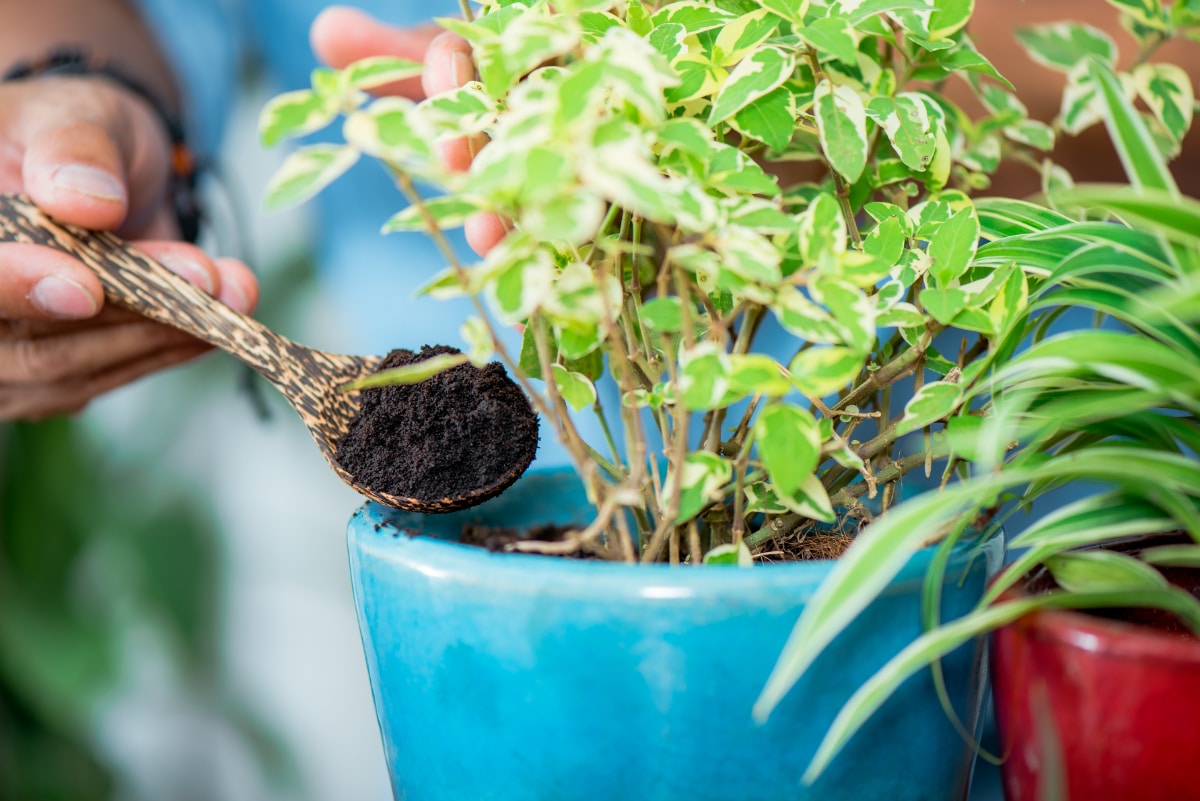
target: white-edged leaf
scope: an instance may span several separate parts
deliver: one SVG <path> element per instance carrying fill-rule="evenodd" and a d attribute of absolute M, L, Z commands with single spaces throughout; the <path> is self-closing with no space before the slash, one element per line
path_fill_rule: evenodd
<path fill-rule="evenodd" d="M 669 470 L 666 485 L 666 495 L 670 497 L 676 482 L 680 482 L 680 506 L 678 514 L 673 522 L 677 525 L 693 518 L 711 503 L 721 498 L 723 488 L 732 479 L 732 464 L 729 460 L 706 451 L 700 451 L 687 454 L 682 469 L 678 472 L 673 468 Z"/>
<path fill-rule="evenodd" d="M 772 45 L 758 49 L 738 64 L 725 81 L 714 100 L 707 123 L 710 127 L 726 119 L 754 101 L 779 87 L 791 74 L 795 67 L 795 60 L 792 54 Z"/>
<path fill-rule="evenodd" d="M 939 226 L 930 241 L 927 251 L 931 259 L 930 272 L 944 288 L 958 278 L 967 270 L 977 250 L 981 232 L 980 222 L 975 207 L 972 205 L 960 210 Z"/>
<path fill-rule="evenodd" d="M 343 145 L 320 144 L 303 147 L 290 154 L 279 167 L 266 188 L 264 205 L 268 210 L 298 204 L 313 197 L 322 189 L 344 173 L 358 161 L 359 153 L 355 148 Z"/>
<path fill-rule="evenodd" d="M 264 146 L 271 146 L 286 138 L 299 137 L 324 128 L 337 117 L 339 110 L 337 98 L 324 95 L 305 89 L 285 93 L 277 96 L 268 101 L 259 115 L 259 137 Z"/>
<path fill-rule="evenodd" d="M 425 214 L 434 220 L 441 231 L 461 227 L 468 217 L 484 208 L 482 199 L 466 195 L 448 195 L 430 198 L 423 201 L 424 214 L 419 206 L 411 205 L 393 216 L 382 226 L 382 234 L 406 231 L 425 231 L 427 226 Z"/>
<path fill-rule="evenodd" d="M 419 62 L 391 56 L 373 56 L 352 63 L 342 71 L 342 80 L 346 86 L 356 89 L 374 89 L 398 81 L 420 76 L 424 66 Z"/>
<path fill-rule="evenodd" d="M 866 165 L 868 144 L 866 130 L 866 116 L 862 101 L 857 92 L 845 85 L 831 83 L 827 78 L 819 82 L 814 93 L 814 108 L 822 148 L 832 167 L 850 183 L 857 181 Z"/>
<path fill-rule="evenodd" d="M 571 371 L 559 364 L 553 364 L 552 368 L 555 382 L 562 397 L 574 411 L 578 411 L 592 406 L 596 400 L 596 390 L 591 381 L 581 373 Z"/>
<path fill-rule="evenodd" d="M 815 470 L 820 459 L 821 439 L 819 428 L 811 413 L 801 407 L 781 403 L 769 406 L 759 413 L 754 425 L 754 435 L 760 457 L 771 478 L 772 482 L 781 493 L 794 494 Z"/>
<path fill-rule="evenodd" d="M 1106 64 L 1114 65 L 1117 55 L 1117 45 L 1107 33 L 1090 25 L 1078 22 L 1059 22 L 1016 30 L 1016 37 L 1033 60 L 1049 68 L 1068 73 L 1089 56 L 1097 57 Z"/>
<path fill-rule="evenodd" d="M 951 415 L 962 401 L 963 391 L 961 386 L 943 381 L 927 383 L 914 394 L 905 407 L 904 416 L 897 425 L 897 434 L 901 435 L 924 427 Z"/>
<path fill-rule="evenodd" d="M 731 543 L 723 544 L 709 550 L 703 558 L 703 563 L 707 565 L 731 565 L 745 568 L 753 566 L 753 558 L 747 546 L 740 542 L 735 545 Z"/>
<path fill-rule="evenodd" d="M 467 356 L 471 363 L 478 367 L 483 367 L 495 356 L 494 343 L 486 322 L 481 318 L 473 316 L 467 319 L 460 328 L 460 336 L 468 347 Z"/>

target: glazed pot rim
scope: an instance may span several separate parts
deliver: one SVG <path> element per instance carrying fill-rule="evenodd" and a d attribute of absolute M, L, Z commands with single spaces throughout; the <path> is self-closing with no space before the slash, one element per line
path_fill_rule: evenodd
<path fill-rule="evenodd" d="M 1025 636 L 1061 644 L 1067 647 L 1114 659 L 1137 661 L 1150 660 L 1200 666 L 1200 639 L 1182 636 L 1131 622 L 1098 617 L 1073 609 L 1045 608 L 1030 613 L 1006 628 L 1020 628 Z M 998 600 L 1005 601 L 1031 597 L 1032 593 L 1025 590 L 1022 585 L 1003 592 Z"/>
<path fill-rule="evenodd" d="M 724 566 L 695 569 L 692 565 L 636 564 L 598 560 L 565 559 L 526 553 L 494 552 L 434 536 L 406 532 L 404 520 L 453 520 L 465 514 L 426 516 L 408 514 L 369 502 L 355 511 L 348 524 L 347 543 L 352 557 L 392 563 L 434 578 L 488 584 L 507 591 L 543 593 L 557 589 L 566 594 L 610 600 L 615 596 L 637 596 L 643 598 L 680 599 L 704 596 L 757 596 L 783 592 L 793 597 L 799 592 L 811 594 L 825 579 L 837 560 L 821 560 L 758 564 L 750 568 Z M 957 574 L 982 559 L 991 575 L 1003 560 L 1004 536 L 990 537 L 986 542 L 964 541 L 957 544 L 947 566 L 946 582 L 955 582 Z M 906 593 L 925 580 L 926 571 L 939 547 L 933 544 L 915 553 L 881 594 Z M 570 470 L 544 469 L 530 472 L 552 479 L 558 475 L 575 475 Z"/>

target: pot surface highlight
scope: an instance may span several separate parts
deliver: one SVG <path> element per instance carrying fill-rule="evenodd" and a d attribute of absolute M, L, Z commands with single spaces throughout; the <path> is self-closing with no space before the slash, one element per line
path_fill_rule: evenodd
<path fill-rule="evenodd" d="M 858 801 L 928 801 L 964 798 L 974 755 L 941 709 L 928 670 L 912 677 L 862 729 L 814 786 L 804 787 L 799 779 L 836 713 L 856 688 L 920 632 L 921 588 L 932 550 L 917 554 L 889 589 L 829 648 L 763 726 L 755 724 L 750 711 L 797 618 L 833 563 L 813 562 L 738 567 L 638 566 L 488 552 L 452 542 L 466 522 L 499 525 L 586 524 L 592 513 L 570 471 L 531 471 L 507 493 L 479 507 L 453 515 L 423 516 L 366 504 L 349 521 L 349 552 L 356 604 L 394 795 L 407 801 L 494 799 L 506 801 L 618 801 L 771 801 L 842 798 Z M 1003 541 L 997 537 L 981 548 L 959 547 L 943 591 L 947 618 L 968 612 L 1003 559 Z M 950 696 L 959 715 L 974 729 L 985 689 L 981 643 L 955 651 L 943 664 Z"/>

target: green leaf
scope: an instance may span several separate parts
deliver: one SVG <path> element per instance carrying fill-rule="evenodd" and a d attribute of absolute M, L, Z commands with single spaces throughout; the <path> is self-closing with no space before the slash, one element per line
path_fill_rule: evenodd
<path fill-rule="evenodd" d="M 1176 184 L 1149 132 L 1125 94 L 1119 80 L 1108 67 L 1092 58 L 1088 63 L 1088 74 L 1099 89 L 1103 104 L 1106 125 L 1130 181 L 1135 187 L 1162 190 L 1175 195 L 1179 194 Z"/>
<path fill-rule="evenodd" d="M 386 97 L 375 101 L 369 106 L 348 116 L 343 127 L 343 135 L 348 143 L 364 153 L 394 164 L 421 167 L 433 159 L 432 133 L 412 101 L 399 97 Z"/>
<path fill-rule="evenodd" d="M 736 21 L 737 15 L 697 0 L 684 0 L 663 6 L 651 17 L 655 27 L 670 23 L 680 23 L 690 35 L 722 27 Z"/>
<path fill-rule="evenodd" d="M 856 32 L 847 19 L 840 17 L 826 17 L 815 20 L 796 31 L 799 36 L 820 53 L 823 53 L 849 65 L 857 65 L 858 43 Z"/>
<path fill-rule="evenodd" d="M 845 704 L 829 728 L 805 772 L 802 781 L 808 785 L 817 780 L 829 763 L 859 729 L 907 679 L 919 670 L 949 654 L 963 644 L 987 632 L 1006 625 L 1047 604 L 1042 597 L 1009 602 L 993 608 L 981 610 L 925 633 L 906 647 L 857 690 Z"/>
<path fill-rule="evenodd" d="M 1167 32 L 1171 26 L 1161 0 L 1106 0 L 1109 4 L 1120 10 L 1123 14 L 1140 26 L 1156 31 Z"/>
<path fill-rule="evenodd" d="M 1186 545 L 1177 545 L 1157 546 L 1143 550 L 1139 555 L 1140 559 L 1148 564 L 1166 567 L 1177 567 L 1200 568 L 1200 544 L 1188 544 Z"/>
<path fill-rule="evenodd" d="M 359 153 L 353 147 L 323 144 L 302 147 L 289 155 L 273 176 L 266 189 L 264 205 L 267 209 L 274 209 L 298 204 L 311 198 L 354 165 L 359 160 Z"/>
<path fill-rule="evenodd" d="M 580 373 L 571 371 L 558 364 L 553 364 L 552 367 L 555 383 L 561 395 L 571 408 L 576 411 L 591 407 L 596 402 L 596 391 L 594 386 L 588 378 Z"/>
<path fill-rule="evenodd" d="M 436 221 L 439 230 L 445 230 L 461 227 L 467 218 L 483 208 L 481 199 L 475 197 L 460 195 L 448 195 L 431 198 L 423 201 L 424 210 Z M 418 206 L 411 205 L 390 218 L 381 229 L 383 234 L 405 231 L 426 231 L 426 221 Z"/>
<path fill-rule="evenodd" d="M 825 648 L 886 586 L 946 518 L 970 505 L 975 497 L 983 494 L 982 480 L 969 485 L 954 485 L 936 493 L 927 493 L 899 504 L 859 533 L 854 544 L 837 561 L 805 607 L 753 709 L 755 719 L 761 723 Z"/>
<path fill-rule="evenodd" d="M 817 476 L 812 473 L 801 482 L 800 486 L 791 492 L 786 493 L 776 486 L 776 492 L 774 497 L 789 510 L 808 518 L 826 523 L 833 523 L 836 519 L 828 493 Z"/>
<path fill-rule="evenodd" d="M 1090 550 L 1075 552 L 1063 553 L 1045 560 L 1058 585 L 1068 592 L 1150 590 L 1167 588 L 1168 583 L 1163 575 L 1149 566 L 1128 555 L 1109 550 Z"/>
<path fill-rule="evenodd" d="M 795 23 L 801 23 L 809 5 L 809 0 L 755 0 L 759 5 L 785 20 Z"/>
<path fill-rule="evenodd" d="M 772 149 L 778 151 L 784 150 L 791 141 L 795 129 L 796 117 L 796 108 L 794 95 L 788 88 L 782 87 L 774 90 L 753 101 L 735 113 L 729 121 L 730 125 L 741 134 L 765 143 Z"/>
<path fill-rule="evenodd" d="M 904 416 L 897 425 L 897 436 L 922 428 L 935 422 L 943 420 L 953 414 L 963 399 L 963 390 L 961 386 L 943 381 L 927 383 L 914 394 L 905 407 Z"/>
<path fill-rule="evenodd" d="M 931 162 L 936 148 L 936 137 L 932 129 L 933 124 L 924 101 L 920 95 L 906 93 L 894 97 L 877 97 L 872 99 L 866 109 L 868 115 L 883 128 L 895 151 L 905 165 L 917 172 L 925 171 Z"/>
<path fill-rule="evenodd" d="M 940 659 L 971 639 L 1009 624 L 1041 608 L 1069 608 L 1144 607 L 1165 609 L 1183 617 L 1194 628 L 1200 625 L 1200 602 L 1177 588 L 1129 591 L 1101 591 L 1081 593 L 1052 593 L 1006 602 L 993 607 L 977 610 L 966 616 L 927 632 L 904 649 L 855 692 L 836 717 L 804 775 L 803 782 L 813 783 L 865 721 L 916 671 Z"/>
<path fill-rule="evenodd" d="M 929 243 L 928 252 L 932 262 L 930 271 L 943 288 L 961 276 L 971 264 L 977 250 L 981 232 L 979 218 L 973 206 L 969 206 L 960 210 L 939 226 Z"/>
<path fill-rule="evenodd" d="M 1016 30 L 1016 37 L 1033 60 L 1049 68 L 1068 73 L 1080 62 L 1092 55 L 1109 66 L 1114 66 L 1117 55 L 1117 45 L 1107 33 L 1087 24 L 1076 22 L 1061 22 Z"/>
<path fill-rule="evenodd" d="M 730 565 L 744 568 L 753 566 L 753 558 L 747 546 L 740 542 L 735 545 L 731 543 L 720 545 L 708 551 L 705 555 L 703 561 L 707 565 Z"/>
<path fill-rule="evenodd" d="M 732 465 L 730 461 L 707 451 L 688 453 L 681 471 L 677 474 L 673 467 L 668 473 L 667 484 L 667 498 L 671 495 L 675 482 L 679 481 L 681 488 L 679 512 L 673 522 L 678 525 L 692 519 L 711 503 L 721 498 L 723 488 L 732 479 Z"/>
<path fill-rule="evenodd" d="M 442 353 L 412 364 L 380 371 L 356 380 L 343 386 L 342 390 L 347 391 L 400 384 L 413 384 L 421 382 L 468 361 L 468 355 L 460 353 Z"/>
<path fill-rule="evenodd" d="M 1145 63 L 1136 66 L 1131 72 L 1139 96 L 1152 111 L 1174 142 L 1180 142 L 1191 126 L 1195 101 L 1192 83 L 1187 73 L 1176 65 L 1163 63 L 1151 64 Z"/>
<path fill-rule="evenodd" d="M 660 333 L 678 333 L 682 328 L 682 301 L 677 297 L 661 297 L 652 299 L 644 304 L 641 311 L 640 318 L 645 326 L 651 330 Z"/>
<path fill-rule="evenodd" d="M 832 167 L 848 182 L 853 183 L 857 181 L 866 165 L 868 144 L 866 130 L 866 114 L 860 97 L 852 88 L 842 85 L 834 85 L 827 78 L 819 82 L 814 93 L 814 109 L 817 120 L 821 146 Z"/>
<path fill-rule="evenodd" d="M 863 368 L 866 358 L 864 353 L 845 347 L 833 346 L 810 348 L 801 352 L 793 359 L 790 368 L 793 383 L 806 396 L 819 398 L 841 389 L 856 378 Z"/>
<path fill-rule="evenodd" d="M 738 63 L 722 86 L 714 100 L 707 122 L 710 127 L 725 120 L 759 98 L 773 91 L 787 79 L 795 68 L 795 56 L 776 47 L 768 46 L 759 49 Z"/>
<path fill-rule="evenodd" d="M 764 8 L 752 12 L 739 14 L 737 20 L 721 28 L 713 45 L 713 62 L 726 67 L 742 60 L 748 53 L 770 37 L 780 25 L 780 19 Z"/>
<path fill-rule="evenodd" d="M 726 396 L 730 388 L 730 377 L 732 368 L 728 355 L 713 342 L 702 342 L 693 349 L 681 352 L 679 367 L 679 399 L 687 409 L 701 411 L 724 405 Z"/>
<path fill-rule="evenodd" d="M 769 406 L 760 413 L 754 424 L 755 439 L 760 456 L 774 484 L 781 493 L 794 494 L 816 469 L 820 456 L 821 440 L 817 424 L 811 413 L 804 408 L 781 403 Z"/>
<path fill-rule="evenodd" d="M 283 139 L 302 136 L 324 128 L 337 117 L 339 111 L 338 98 L 320 95 L 310 90 L 299 90 L 282 94 L 269 100 L 259 115 L 259 137 L 264 146 L 273 146 Z"/>
<path fill-rule="evenodd" d="M 1169 240 L 1191 248 L 1200 248 L 1200 201 L 1190 198 L 1177 196 L 1173 192 L 1147 189 L 1135 192 L 1125 185 L 1087 185 L 1054 194 L 1055 202 L 1072 206 L 1091 207 L 1112 212 L 1146 231 L 1160 233 Z"/>
<path fill-rule="evenodd" d="M 732 371 L 729 379 L 733 393 L 738 396 L 761 394 L 771 397 L 781 396 L 788 393 L 792 388 L 787 373 L 775 359 L 765 354 L 752 353 L 731 355 Z"/>
<path fill-rule="evenodd" d="M 398 81 L 420 76 L 424 66 L 419 62 L 391 56 L 375 56 L 359 60 L 346 67 L 342 73 L 342 79 L 345 85 L 357 89 L 374 89 Z"/>
<path fill-rule="evenodd" d="M 929 39 L 933 41 L 948 39 L 965 27 L 974 10 L 974 0 L 935 0 L 936 9 L 930 16 L 928 25 Z"/>
<path fill-rule="evenodd" d="M 460 328 L 460 336 L 468 348 L 467 355 L 470 362 L 477 367 L 483 367 L 492 360 L 495 354 L 494 343 L 486 322 L 481 318 L 473 316 L 467 319 Z"/>
<path fill-rule="evenodd" d="M 970 297 L 964 290 L 956 288 L 946 289 L 925 289 L 919 293 L 918 298 L 925 310 L 939 322 L 945 325 L 950 325 L 961 312 L 966 309 L 970 301 Z"/>

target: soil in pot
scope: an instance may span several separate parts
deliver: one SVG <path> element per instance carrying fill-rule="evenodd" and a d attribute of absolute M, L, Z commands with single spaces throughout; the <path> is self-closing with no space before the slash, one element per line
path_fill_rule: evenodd
<path fill-rule="evenodd" d="M 336 443 L 338 461 L 364 485 L 396 496 L 427 499 L 464 497 L 495 483 L 496 479 L 522 467 L 522 462 L 536 449 L 538 437 L 537 418 L 520 388 L 509 380 L 502 365 L 496 361 L 480 369 L 466 362 L 422 382 L 363 389 L 360 408 L 347 433 Z M 379 371 L 410 365 L 440 355 L 460 352 L 447 346 L 423 346 L 419 353 L 404 349 L 393 350 L 381 363 Z"/>

